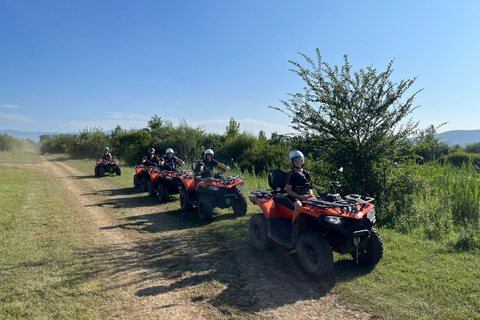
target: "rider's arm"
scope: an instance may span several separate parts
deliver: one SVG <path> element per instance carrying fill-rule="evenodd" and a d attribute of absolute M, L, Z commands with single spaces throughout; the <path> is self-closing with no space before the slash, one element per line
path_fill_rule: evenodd
<path fill-rule="evenodd" d="M 293 197 L 297 198 L 301 198 L 302 196 L 297 193 L 293 191 L 292 186 L 292 185 L 287 184 L 286 187 L 287 194 Z"/>
<path fill-rule="evenodd" d="M 227 166 L 221 163 L 216 164 L 221 168 L 226 168 L 224 169 L 229 170 L 231 169 Z"/>
<path fill-rule="evenodd" d="M 185 165 L 185 162 L 182 160 L 178 158 L 177 157 L 176 162 L 182 163 L 180 164 Z"/>

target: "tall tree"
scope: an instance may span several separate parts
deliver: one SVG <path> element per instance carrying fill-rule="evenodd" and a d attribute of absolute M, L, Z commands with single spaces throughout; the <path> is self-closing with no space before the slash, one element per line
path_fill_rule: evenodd
<path fill-rule="evenodd" d="M 299 54 L 304 58 L 311 70 L 294 61 L 290 61 L 296 68 L 291 70 L 305 81 L 304 93 L 289 94 L 290 99 L 281 101 L 285 108 L 271 107 L 282 112 L 291 118 L 292 126 L 301 136 L 313 138 L 315 143 L 325 151 L 326 158 L 332 165 L 349 167 L 350 180 L 366 192 L 367 186 L 366 180 L 373 175 L 375 166 L 393 155 L 396 151 L 396 144 L 414 133 L 418 123 L 413 122 L 411 118 L 405 124 L 400 124 L 417 107 L 413 106 L 414 98 L 421 90 L 415 93 L 404 102 L 400 101 L 404 93 L 412 86 L 416 79 L 409 79 L 394 83 L 388 79 L 393 71 L 393 59 L 385 71 L 380 73 L 372 66 L 352 73 L 352 67 L 348 61 L 347 55 L 344 56 L 344 65 L 332 67 L 322 60 L 320 49 L 316 49 L 317 61 L 315 62 L 304 54 Z"/>

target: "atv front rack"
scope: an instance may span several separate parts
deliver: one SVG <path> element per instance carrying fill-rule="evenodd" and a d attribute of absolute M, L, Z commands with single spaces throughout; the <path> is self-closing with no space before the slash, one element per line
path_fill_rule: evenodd
<path fill-rule="evenodd" d="M 232 176 L 220 178 L 210 177 L 206 177 L 202 178 L 200 177 L 196 177 L 197 181 L 217 182 L 225 185 L 229 185 L 234 183 L 238 181 L 244 179 L 242 178 L 244 177 L 236 175 L 238 176 Z"/>

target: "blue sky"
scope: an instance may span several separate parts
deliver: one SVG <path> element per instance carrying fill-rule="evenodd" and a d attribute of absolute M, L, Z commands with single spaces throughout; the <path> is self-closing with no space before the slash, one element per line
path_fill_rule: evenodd
<path fill-rule="evenodd" d="M 125 129 L 145 127 L 149 119 L 155 114 L 176 124 L 181 118 L 194 127 L 203 126 L 207 132 L 223 133 L 231 116 L 241 123 L 241 131 L 291 132 L 287 116 L 267 106 L 281 106 L 279 99 L 288 99 L 287 93 L 302 92 L 303 82 L 288 69 L 292 67 L 288 60 L 302 61 L 298 51 L 314 58 L 316 47 L 321 50 L 324 60 L 331 65 L 342 65 L 344 53 L 355 70 L 372 65 L 382 72 L 394 57 L 393 81 L 419 76 L 405 98 L 423 88 L 414 103 L 421 106 L 411 115 L 421 128 L 448 122 L 439 132 L 461 129 L 480 129 L 480 88 L 480 1 L 287 1 L 281 0 L 243 1 L 162 1 L 84 0 L 80 1 L 50 0 L 0 0 L 0 130 L 10 129 L 26 131 L 75 132 L 87 127 L 100 127 L 108 131 L 119 124 Z"/>

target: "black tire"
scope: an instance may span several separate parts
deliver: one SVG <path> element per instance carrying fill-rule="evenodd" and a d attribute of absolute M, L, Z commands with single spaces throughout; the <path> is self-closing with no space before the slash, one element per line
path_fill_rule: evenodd
<path fill-rule="evenodd" d="M 297 245 L 298 257 L 300 263 L 307 273 L 317 278 L 321 278 L 330 274 L 333 268 L 333 252 L 328 241 L 321 235 L 313 231 L 309 231 L 301 235 Z"/>
<path fill-rule="evenodd" d="M 232 207 L 234 212 L 236 216 L 245 216 L 247 212 L 248 204 L 247 200 L 244 194 L 240 192 L 239 192 L 236 194 L 237 198 L 233 204 Z"/>
<path fill-rule="evenodd" d="M 94 172 L 95 172 L 95 176 L 98 177 L 99 177 L 99 168 L 100 167 L 96 166 Z"/>
<path fill-rule="evenodd" d="M 188 211 L 192 210 L 193 206 L 190 202 L 188 202 L 187 190 L 185 188 L 181 188 L 183 189 L 180 192 L 180 197 L 179 197 L 182 210 L 184 211 Z"/>
<path fill-rule="evenodd" d="M 202 195 L 198 200 L 198 212 L 201 220 L 206 221 L 208 221 L 212 219 L 213 213 L 213 206 L 211 197 L 207 195 Z"/>
<path fill-rule="evenodd" d="M 384 250 L 383 242 L 378 232 L 375 228 L 372 228 L 370 236 L 367 242 L 366 248 L 359 248 L 358 263 L 364 265 L 374 265 L 378 263 L 382 259 L 383 255 L 383 248 Z M 356 259 L 356 252 L 354 252 L 350 254 L 352 255 L 353 259 Z"/>
<path fill-rule="evenodd" d="M 159 182 L 158 187 L 158 198 L 161 203 L 166 202 L 168 201 L 168 197 L 169 197 L 167 186 L 164 184 L 165 183 Z"/>
<path fill-rule="evenodd" d="M 105 170 L 103 166 L 104 165 L 100 166 L 98 172 L 99 170 L 99 177 L 104 177 L 105 175 Z"/>
<path fill-rule="evenodd" d="M 153 197 L 157 196 L 157 191 L 156 193 L 153 187 L 154 187 L 154 182 L 151 180 L 149 180 L 147 184 L 147 191 L 149 195 L 149 196 Z"/>
<path fill-rule="evenodd" d="M 135 173 L 133 180 L 134 188 L 139 188 L 141 183 L 139 180 L 139 176 L 136 174 Z"/>
<path fill-rule="evenodd" d="M 150 178 L 146 176 L 143 176 L 142 179 L 141 184 L 141 188 L 143 192 L 147 192 L 148 181 L 150 181 Z"/>
<path fill-rule="evenodd" d="M 271 246 L 271 239 L 268 237 L 265 218 L 263 214 L 255 214 L 250 218 L 249 225 L 249 236 L 252 244 L 256 249 L 261 250 L 268 250 Z"/>
<path fill-rule="evenodd" d="M 121 174 L 121 169 L 118 165 L 116 168 L 115 174 L 116 172 L 116 175 L 120 176 Z"/>

